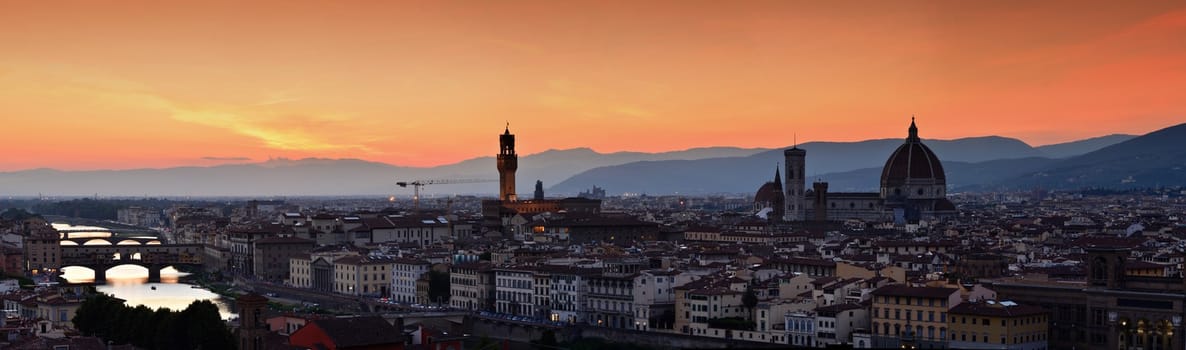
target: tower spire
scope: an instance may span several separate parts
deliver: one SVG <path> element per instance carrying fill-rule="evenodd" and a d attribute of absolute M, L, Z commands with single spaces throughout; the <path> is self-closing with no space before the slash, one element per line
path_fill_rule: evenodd
<path fill-rule="evenodd" d="M 781 186 L 781 179 L 780 168 L 778 167 L 782 166 L 776 162 L 776 172 L 774 176 L 774 181 L 780 188 Z"/>
<path fill-rule="evenodd" d="M 915 122 L 915 118 L 912 113 L 911 124 L 909 128 L 909 133 L 907 141 L 910 142 L 919 142 L 920 140 L 918 136 L 918 130 Z"/>

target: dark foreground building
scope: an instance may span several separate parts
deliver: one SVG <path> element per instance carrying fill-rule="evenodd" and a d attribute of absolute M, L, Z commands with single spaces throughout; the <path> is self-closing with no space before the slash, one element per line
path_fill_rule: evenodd
<path fill-rule="evenodd" d="M 1091 246 L 1087 248 L 1088 273 L 1085 281 L 1063 281 L 1015 278 L 1006 278 L 983 282 L 998 293 L 999 299 L 1040 306 L 1050 312 L 1050 349 L 1147 349 L 1185 349 L 1185 345 L 1182 326 L 1186 286 L 1182 277 L 1154 277 L 1125 275 L 1125 266 L 1131 251 L 1125 247 Z"/>

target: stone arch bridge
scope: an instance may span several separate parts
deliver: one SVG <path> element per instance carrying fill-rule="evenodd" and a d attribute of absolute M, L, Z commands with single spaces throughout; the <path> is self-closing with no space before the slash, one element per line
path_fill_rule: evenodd
<path fill-rule="evenodd" d="M 149 272 L 149 282 L 160 282 L 160 269 L 170 266 L 196 266 L 201 265 L 204 248 L 201 244 L 182 244 L 178 245 L 146 244 L 139 245 L 125 244 L 113 245 L 61 245 L 62 266 L 78 266 L 90 268 L 95 272 L 95 284 L 103 283 L 106 279 L 106 271 L 112 267 L 120 265 L 135 265 L 147 268 Z M 124 238 L 112 238 L 120 241 Z"/>
<path fill-rule="evenodd" d="M 59 241 L 62 246 L 72 246 L 95 245 L 120 245 L 157 245 L 162 244 L 161 240 L 157 237 L 145 236 L 113 236 L 111 237 L 85 237 L 63 238 Z"/>

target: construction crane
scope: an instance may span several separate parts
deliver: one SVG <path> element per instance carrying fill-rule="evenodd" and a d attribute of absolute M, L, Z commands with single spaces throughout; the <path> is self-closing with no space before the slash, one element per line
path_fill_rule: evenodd
<path fill-rule="evenodd" d="M 414 212 L 419 212 L 420 189 L 424 186 L 429 185 L 458 184 L 480 183 L 495 182 L 499 180 L 489 179 L 435 179 L 431 180 L 425 180 L 403 181 L 396 182 L 397 185 L 405 188 L 411 186 L 414 190 L 413 202 L 414 208 Z"/>

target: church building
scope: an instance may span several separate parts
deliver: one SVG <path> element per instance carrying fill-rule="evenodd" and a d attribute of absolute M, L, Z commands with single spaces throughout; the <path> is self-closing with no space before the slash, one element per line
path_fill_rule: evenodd
<path fill-rule="evenodd" d="M 955 205 L 946 198 L 946 177 L 941 163 L 930 148 L 923 144 L 918 135 L 918 129 L 912 117 L 907 139 L 888 158 L 882 170 L 879 192 L 829 192 L 827 182 L 814 182 L 808 189 L 805 176 L 806 151 L 795 146 L 784 151 L 785 169 L 785 188 L 781 198 L 769 193 L 772 188 L 784 188 L 777 180 L 763 185 L 755 197 L 755 206 L 771 206 L 776 201 L 783 201 L 781 218 L 785 221 L 838 221 L 852 219 L 877 222 L 915 223 L 922 219 L 933 219 L 956 215 Z"/>

